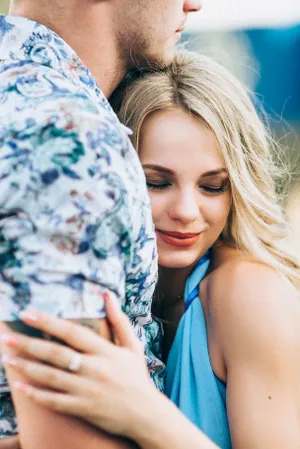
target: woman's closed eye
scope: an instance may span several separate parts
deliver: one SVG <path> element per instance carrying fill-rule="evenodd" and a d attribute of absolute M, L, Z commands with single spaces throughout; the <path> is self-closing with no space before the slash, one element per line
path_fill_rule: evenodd
<path fill-rule="evenodd" d="M 219 186 L 211 186 L 205 185 L 201 185 L 198 187 L 206 192 L 206 193 L 214 195 L 218 195 L 228 191 L 229 185 L 229 183 L 227 182 Z"/>
<path fill-rule="evenodd" d="M 219 195 L 227 191 L 228 189 L 228 185 L 227 183 L 220 186 L 211 186 L 201 185 L 198 187 L 207 193 L 213 195 Z M 167 188 L 172 186 L 172 184 L 166 182 L 162 183 L 152 182 L 147 181 L 147 186 L 149 191 L 153 190 L 160 191 L 167 189 Z"/>
<path fill-rule="evenodd" d="M 163 190 L 169 187 L 171 187 L 172 184 L 167 182 L 153 182 L 147 181 L 147 184 L 148 190 Z"/>

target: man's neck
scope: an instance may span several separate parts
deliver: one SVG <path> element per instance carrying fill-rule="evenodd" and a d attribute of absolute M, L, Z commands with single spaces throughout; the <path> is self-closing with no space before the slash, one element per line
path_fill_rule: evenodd
<path fill-rule="evenodd" d="M 108 98 L 121 81 L 126 72 L 126 66 L 118 51 L 117 41 L 113 35 L 111 25 L 108 19 L 108 14 L 106 10 L 107 6 L 107 2 L 97 2 L 95 7 L 88 7 L 84 1 L 80 7 L 80 2 L 74 2 L 74 6 L 70 7 L 72 2 L 63 7 L 53 5 L 52 8 L 45 6 L 35 6 L 34 2 L 28 2 L 24 1 L 11 6 L 10 15 L 21 16 L 40 23 L 46 26 L 56 33 L 73 49 L 83 62 L 89 69 L 99 85 L 105 96 Z"/>

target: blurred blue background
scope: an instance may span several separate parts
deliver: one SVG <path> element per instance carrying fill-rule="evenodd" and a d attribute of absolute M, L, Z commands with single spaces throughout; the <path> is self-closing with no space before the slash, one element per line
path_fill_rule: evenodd
<path fill-rule="evenodd" d="M 192 40 L 198 38 L 197 46 L 199 51 L 204 50 L 225 55 L 231 60 L 232 70 L 246 82 L 249 87 L 263 97 L 267 108 L 273 109 L 279 116 L 293 123 L 297 123 L 300 119 L 300 85 L 299 81 L 300 69 L 300 0 L 294 0 L 240 0 L 204 0 L 202 11 L 193 17 L 188 23 L 187 31 Z"/>

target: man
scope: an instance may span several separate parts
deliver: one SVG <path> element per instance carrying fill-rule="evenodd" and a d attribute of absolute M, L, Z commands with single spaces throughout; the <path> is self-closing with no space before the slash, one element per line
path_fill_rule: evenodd
<path fill-rule="evenodd" d="M 134 151 L 130 145 L 126 129 L 121 126 L 106 100 L 130 68 L 153 64 L 163 66 L 172 62 L 175 46 L 188 14 L 201 8 L 198 0 L 50 0 L 13 0 L 8 17 L 0 17 L 0 211 L 0 316 L 3 321 L 16 322 L 19 312 L 30 305 L 66 318 L 83 319 L 86 324 L 109 337 L 109 330 L 106 324 L 104 302 L 106 294 L 114 294 L 124 307 L 144 345 L 151 374 L 158 387 L 162 386 L 163 367 L 152 350 L 159 345 L 160 332 L 150 314 L 152 294 L 156 278 L 156 250 L 150 210 L 143 174 Z M 11 388 L 16 408 L 22 449 L 51 448 L 117 448 L 128 447 L 127 443 L 100 434 L 83 423 L 40 409 L 27 401 L 12 388 L 14 382 L 21 379 L 11 370 L 7 370 L 8 383 L 3 372 L 0 378 L 0 437 L 16 434 L 15 420 L 10 394 Z M 8 331 L 2 322 L 0 332 Z"/>

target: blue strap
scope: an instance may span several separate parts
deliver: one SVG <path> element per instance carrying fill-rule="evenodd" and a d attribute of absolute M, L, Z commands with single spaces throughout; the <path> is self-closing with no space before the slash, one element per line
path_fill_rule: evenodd
<path fill-rule="evenodd" d="M 187 299 L 185 303 L 185 312 L 186 312 L 193 301 L 196 297 L 198 297 L 199 290 L 199 286 L 198 286 L 194 288 L 194 289 L 190 294 Z"/>
<path fill-rule="evenodd" d="M 189 308 L 194 299 L 198 297 L 199 293 L 199 284 L 203 278 L 209 266 L 212 253 L 212 249 L 210 248 L 207 252 L 196 264 L 194 268 L 192 273 L 193 273 L 201 267 L 204 268 L 203 276 L 199 280 L 199 282 L 194 288 L 188 295 L 185 302 L 185 312 Z"/>

